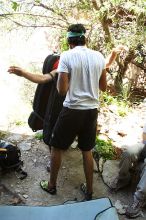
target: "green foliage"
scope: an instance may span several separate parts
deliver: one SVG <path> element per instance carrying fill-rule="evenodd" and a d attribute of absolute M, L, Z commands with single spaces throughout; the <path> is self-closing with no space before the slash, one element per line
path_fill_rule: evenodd
<path fill-rule="evenodd" d="M 105 102 L 107 105 L 114 104 L 116 103 L 116 98 L 113 96 L 112 96 L 109 94 L 105 92 L 104 92 L 101 97 L 102 100 L 101 101 L 103 105 Z M 103 102 L 104 102 L 104 103 L 103 103 Z"/>
<path fill-rule="evenodd" d="M 35 0 L 36 3 L 40 3 L 42 1 L 40 0 Z"/>
<path fill-rule="evenodd" d="M 15 125 L 18 126 L 23 125 L 25 123 L 19 120 L 17 121 L 15 121 Z"/>
<path fill-rule="evenodd" d="M 118 101 L 118 107 L 117 111 L 119 116 L 123 117 L 127 115 L 129 111 L 129 106 L 126 106 L 128 105 L 124 102 L 120 101 L 119 103 Z"/>
<path fill-rule="evenodd" d="M 36 133 L 35 136 L 36 139 L 41 140 L 43 139 L 43 133 Z"/>
<path fill-rule="evenodd" d="M 61 51 L 67 51 L 69 49 L 69 45 L 68 45 L 66 36 L 66 32 L 63 32 L 60 38 L 60 47 Z"/>
<path fill-rule="evenodd" d="M 144 61 L 146 60 L 144 60 L 145 58 L 144 54 L 146 53 L 146 45 L 142 45 L 141 43 L 141 47 L 139 51 L 138 48 L 135 52 L 136 56 L 134 60 L 135 62 L 142 63 Z"/>
<path fill-rule="evenodd" d="M 19 5 L 17 2 L 12 2 L 12 9 L 15 11 L 18 9 Z"/>
<path fill-rule="evenodd" d="M 121 2 L 121 0 L 111 0 L 111 4 L 112 3 L 115 5 L 119 5 Z"/>
<path fill-rule="evenodd" d="M 107 159 L 111 160 L 115 158 L 116 154 L 115 148 L 113 146 L 111 140 L 107 140 L 107 141 L 100 139 L 97 137 L 96 138 L 96 145 L 94 149 L 95 152 L 93 153 L 97 153 L 100 159 L 100 157 L 101 157 L 105 159 L 106 161 Z"/>
<path fill-rule="evenodd" d="M 123 117 L 127 115 L 130 110 L 131 112 L 130 102 L 126 99 L 124 99 L 122 95 L 120 96 L 112 96 L 109 94 L 105 92 L 101 97 L 101 105 L 111 105 L 115 106 L 116 112 L 119 116 Z"/>
<path fill-rule="evenodd" d="M 90 1 L 84 0 L 80 1 L 79 1 L 77 6 L 78 8 L 78 9 L 86 11 L 87 10 L 91 10 L 91 6 Z"/>

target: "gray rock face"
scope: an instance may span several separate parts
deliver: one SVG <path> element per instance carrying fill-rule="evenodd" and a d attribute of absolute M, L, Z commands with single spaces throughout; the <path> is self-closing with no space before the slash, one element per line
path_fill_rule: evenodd
<path fill-rule="evenodd" d="M 102 174 L 103 180 L 105 183 L 106 184 L 111 188 L 113 188 L 112 185 L 114 181 L 118 175 L 119 171 L 119 161 L 117 160 L 108 160 L 104 163 L 103 167 L 103 171 Z"/>

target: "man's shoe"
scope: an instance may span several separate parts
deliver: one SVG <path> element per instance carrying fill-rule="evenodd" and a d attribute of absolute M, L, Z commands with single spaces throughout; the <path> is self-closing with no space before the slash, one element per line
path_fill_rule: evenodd
<path fill-rule="evenodd" d="M 92 200 L 92 193 L 88 193 L 87 190 L 85 182 L 84 184 L 83 182 L 80 186 L 80 190 L 83 192 L 84 196 L 84 201 L 87 201 Z"/>
<path fill-rule="evenodd" d="M 145 203 L 143 200 L 140 200 L 135 197 L 134 196 L 134 200 L 132 204 L 130 204 L 126 210 L 126 213 L 125 213 L 127 217 L 131 218 L 135 218 L 141 215 L 142 211 L 142 207 L 146 204 Z"/>

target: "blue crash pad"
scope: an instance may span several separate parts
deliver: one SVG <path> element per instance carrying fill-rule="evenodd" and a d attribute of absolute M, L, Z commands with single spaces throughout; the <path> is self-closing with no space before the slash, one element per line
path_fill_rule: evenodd
<path fill-rule="evenodd" d="M 0 206 L 0 220 L 94 220 L 95 216 L 100 212 L 110 207 L 111 207 L 111 203 L 109 199 L 107 198 L 100 198 L 102 199 L 97 199 L 89 201 L 83 202 L 77 202 L 69 204 L 57 205 L 45 207 L 21 206 Z M 117 220 L 119 219 L 115 209 L 113 215 L 112 220 Z"/>

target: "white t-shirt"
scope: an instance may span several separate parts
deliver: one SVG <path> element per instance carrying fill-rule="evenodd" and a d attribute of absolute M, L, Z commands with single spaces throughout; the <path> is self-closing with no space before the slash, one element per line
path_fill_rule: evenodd
<path fill-rule="evenodd" d="M 76 46 L 76 47 L 68 51 L 63 52 L 61 55 L 57 72 L 62 73 L 60 72 L 68 73 L 70 78 L 69 87 L 63 106 L 66 107 L 73 109 L 91 109 L 98 108 L 99 88 L 99 80 L 102 72 L 105 67 L 105 60 L 103 56 L 100 52 L 89 49 L 85 46 Z"/>

